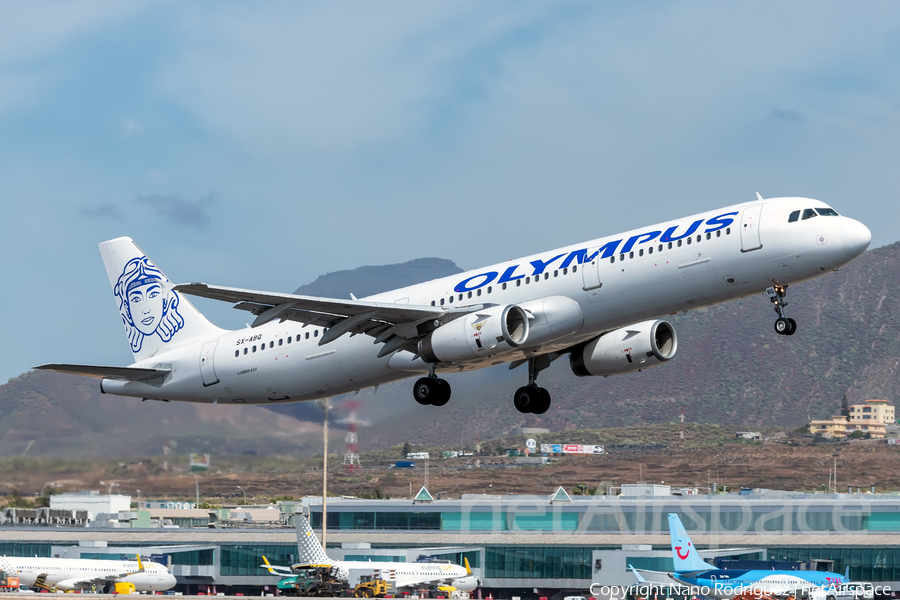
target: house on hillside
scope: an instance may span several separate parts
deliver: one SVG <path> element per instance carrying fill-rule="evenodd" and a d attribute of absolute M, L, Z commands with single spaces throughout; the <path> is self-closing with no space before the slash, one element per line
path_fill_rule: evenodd
<path fill-rule="evenodd" d="M 858 431 L 872 438 L 883 439 L 886 435 L 886 425 L 895 423 L 895 407 L 885 400 L 868 400 L 863 404 L 857 404 L 849 407 L 849 418 L 841 414 L 832 415 L 828 420 L 814 420 L 810 422 L 809 429 L 810 433 L 828 438 L 845 438 Z"/>
<path fill-rule="evenodd" d="M 858 421 L 871 420 L 879 421 L 884 424 L 895 423 L 895 407 L 886 400 L 875 399 L 871 399 L 862 404 L 850 405 L 850 422 L 853 423 Z"/>
<path fill-rule="evenodd" d="M 827 438 L 842 438 L 846 436 L 846 430 L 848 423 L 847 419 L 842 414 L 832 415 L 829 419 L 823 420 L 812 420 L 809 425 L 809 429 L 810 433 Z"/>

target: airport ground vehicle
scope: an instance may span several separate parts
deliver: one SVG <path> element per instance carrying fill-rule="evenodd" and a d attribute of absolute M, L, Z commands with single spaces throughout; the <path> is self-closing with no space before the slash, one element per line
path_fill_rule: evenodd
<path fill-rule="evenodd" d="M 283 579 L 276 585 L 281 594 L 288 596 L 340 596 L 346 589 L 346 585 L 335 578 L 329 565 L 310 565 L 296 570 L 294 576 Z"/>
<path fill-rule="evenodd" d="M 391 587 L 384 580 L 371 576 L 362 576 L 359 583 L 354 590 L 354 596 L 360 598 L 371 598 L 375 597 L 382 598 L 386 595 Z"/>
<path fill-rule="evenodd" d="M 5 571 L 0 570 L 0 592 L 16 592 L 19 590 L 20 582 L 19 578 L 9 574 Z"/>

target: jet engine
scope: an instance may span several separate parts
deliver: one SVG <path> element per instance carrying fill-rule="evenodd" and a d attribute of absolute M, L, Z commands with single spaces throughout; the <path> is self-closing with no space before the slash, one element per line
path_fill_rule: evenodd
<path fill-rule="evenodd" d="M 674 328 L 668 321 L 657 319 L 638 323 L 606 333 L 590 341 L 583 347 L 573 352 L 570 357 L 570 367 L 576 376 L 607 376 L 637 371 L 661 364 L 673 358 L 677 349 L 677 336 Z"/>
<path fill-rule="evenodd" d="M 490 307 L 459 318 L 437 328 L 418 344 L 418 351 L 424 362 L 452 362 L 470 360 L 507 352 L 526 342 L 529 334 L 529 319 L 526 311 L 516 304 Z"/>

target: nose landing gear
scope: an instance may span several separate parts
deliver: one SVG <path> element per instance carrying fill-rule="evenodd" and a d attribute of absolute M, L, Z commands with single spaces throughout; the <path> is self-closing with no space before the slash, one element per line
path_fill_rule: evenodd
<path fill-rule="evenodd" d="M 539 372 L 549 366 L 551 361 L 549 355 L 542 355 L 528 360 L 529 381 L 528 385 L 520 387 L 514 394 L 514 405 L 519 412 L 523 413 L 542 414 L 549 410 L 552 400 L 549 392 L 536 384 L 536 379 Z"/>
<path fill-rule="evenodd" d="M 766 293 L 770 300 L 774 305 L 774 310 L 779 315 L 774 325 L 775 332 L 780 335 L 793 335 L 797 328 L 795 319 L 785 317 L 784 309 L 788 304 L 785 298 L 787 286 L 773 286 L 766 289 Z"/>

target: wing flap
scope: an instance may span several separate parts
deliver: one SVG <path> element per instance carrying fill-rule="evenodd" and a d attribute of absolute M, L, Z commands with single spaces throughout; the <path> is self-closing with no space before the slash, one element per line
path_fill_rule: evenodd
<path fill-rule="evenodd" d="M 118 379 L 129 381 L 146 381 L 164 377 L 170 373 L 172 369 L 152 368 L 143 368 L 108 366 L 65 364 L 54 364 L 50 363 L 34 367 L 35 370 L 42 370 L 100 378 Z"/>

